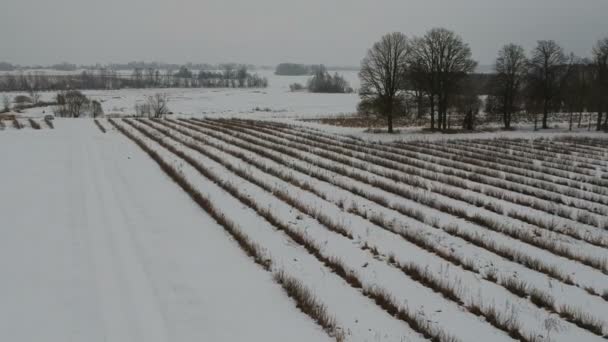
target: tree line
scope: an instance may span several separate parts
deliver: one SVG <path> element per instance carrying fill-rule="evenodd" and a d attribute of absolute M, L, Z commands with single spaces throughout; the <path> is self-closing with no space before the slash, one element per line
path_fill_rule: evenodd
<path fill-rule="evenodd" d="M 291 63 L 279 63 L 275 69 L 275 74 L 283 76 L 299 76 L 312 75 L 317 72 L 323 66 L 319 65 L 310 65 Z"/>
<path fill-rule="evenodd" d="M 598 41 L 592 50 L 592 58 L 581 58 L 571 54 L 566 54 L 561 46 L 553 40 L 540 40 L 528 55 L 520 45 L 508 44 L 502 47 L 497 55 L 493 75 L 482 77 L 473 73 L 477 65 L 469 46 L 460 36 L 445 28 L 433 28 L 421 37 L 410 38 L 399 32 L 391 33 L 384 36 L 370 48 L 362 62 L 359 75 L 361 83 L 359 111 L 366 113 L 377 114 L 386 117 L 389 132 L 393 132 L 393 118 L 397 115 L 415 115 L 417 119 L 428 118 L 429 129 L 445 131 L 450 128 L 449 118 L 451 114 L 460 114 L 463 128 L 472 130 L 482 104 L 479 95 L 487 95 L 485 110 L 487 114 L 501 114 L 504 128 L 511 129 L 514 115 L 526 115 L 533 117 L 536 129 L 540 123 L 542 128 L 549 128 L 549 114 L 557 112 L 570 113 L 570 129 L 574 120 L 574 113 L 578 113 L 579 126 L 583 112 L 597 112 L 596 130 L 608 129 L 608 66 L 608 38 Z"/>
<path fill-rule="evenodd" d="M 308 80 L 305 86 L 299 83 L 294 83 L 290 85 L 290 90 L 293 92 L 307 89 L 308 92 L 315 93 L 353 93 L 354 89 L 350 85 L 344 77 L 336 72 L 333 75 L 329 73 L 324 65 L 317 65 L 313 74 Z"/>
<path fill-rule="evenodd" d="M 250 73 L 246 65 L 223 64 L 221 70 L 208 71 L 208 70 L 193 71 L 184 66 L 176 71 L 170 69 L 163 71 L 159 69 L 147 68 L 148 69 L 135 68 L 130 75 L 120 74 L 115 70 L 103 68 L 95 71 L 83 71 L 79 74 L 71 75 L 48 75 L 39 71 L 26 73 L 22 72 L 15 74 L 10 73 L 0 76 L 0 91 L 23 91 L 27 92 L 48 91 L 57 91 L 73 89 L 88 90 L 106 90 L 128 88 L 167 88 L 190 87 L 197 88 L 201 87 L 212 88 L 226 87 L 235 88 L 259 88 L 268 86 L 268 80 L 256 74 Z"/>

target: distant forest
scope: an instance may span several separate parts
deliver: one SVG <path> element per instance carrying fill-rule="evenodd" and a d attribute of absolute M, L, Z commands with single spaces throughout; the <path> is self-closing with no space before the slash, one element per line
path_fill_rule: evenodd
<path fill-rule="evenodd" d="M 291 63 L 282 63 L 276 66 L 275 73 L 276 75 L 285 76 L 298 76 L 313 75 L 317 73 L 321 70 L 344 71 L 358 71 L 360 67 L 338 66 L 334 66 L 326 67 L 323 65 L 311 65 Z"/>
<path fill-rule="evenodd" d="M 184 67 L 191 70 L 222 70 L 224 65 L 241 65 L 245 66 L 250 70 L 255 70 L 257 67 L 251 64 L 225 63 L 220 64 L 198 63 L 175 64 L 158 62 L 133 61 L 126 63 L 112 63 L 103 65 L 98 63 L 94 65 L 81 65 L 65 62 L 49 65 L 32 65 L 26 66 L 18 65 L 7 62 L 0 61 L 0 71 L 8 71 L 47 70 L 66 71 L 89 70 L 94 70 L 107 69 L 119 71 L 141 69 L 176 70 L 178 70 Z"/>
<path fill-rule="evenodd" d="M 224 64 L 220 66 L 221 70 L 209 70 L 205 69 L 194 71 L 185 66 L 180 67 L 176 72 L 171 69 L 160 70 L 150 66 L 146 68 L 134 67 L 131 74 L 122 74 L 113 69 L 103 68 L 96 70 L 84 70 L 80 73 L 65 75 L 50 75 L 37 71 L 10 73 L 0 76 L 0 91 L 24 91 L 28 92 L 43 91 L 57 91 L 73 89 L 87 90 L 98 89 L 149 88 L 263 88 L 268 86 L 268 80 L 256 74 L 249 73 L 247 65 Z"/>

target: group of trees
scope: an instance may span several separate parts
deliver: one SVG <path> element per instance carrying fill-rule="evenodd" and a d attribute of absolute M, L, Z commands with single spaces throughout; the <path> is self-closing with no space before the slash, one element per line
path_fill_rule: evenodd
<path fill-rule="evenodd" d="M 110 89 L 133 88 L 164 88 L 187 87 L 222 87 L 247 88 L 268 87 L 268 79 L 249 73 L 246 65 L 224 64 L 222 70 L 216 71 L 201 70 L 196 73 L 185 67 L 181 67 L 176 73 L 170 69 L 163 71 L 151 68 L 145 69 L 135 68 L 130 75 L 122 74 L 117 71 L 103 68 L 95 71 L 83 71 L 79 74 L 65 75 L 47 75 L 39 71 L 26 73 L 22 72 L 15 74 L 10 73 L 0 76 L 0 91 L 57 91 L 73 89 Z"/>
<path fill-rule="evenodd" d="M 145 103 L 136 103 L 135 108 L 136 116 L 144 116 L 158 118 L 171 113 L 168 107 L 169 98 L 167 94 L 158 93 L 147 97 Z"/>
<path fill-rule="evenodd" d="M 410 38 L 399 32 L 387 34 L 370 49 L 363 60 L 360 73 L 361 85 L 360 95 L 362 100 L 359 106 L 360 111 L 384 115 L 387 119 L 389 133 L 393 131 L 393 119 L 395 115 L 412 114 L 412 108 L 416 108 L 417 118 L 428 117 L 431 129 L 445 130 L 450 128 L 449 118 L 451 112 L 461 114 L 463 128 L 473 129 L 476 115 L 482 105 L 479 95 L 488 95 L 486 102 L 486 114 L 500 114 L 505 128 L 511 128 L 514 115 L 523 113 L 534 118 L 536 128 L 537 114 L 541 115 L 543 128 L 548 128 L 549 113 L 570 112 L 570 127 L 573 122 L 573 113 L 579 113 L 579 126 L 583 111 L 598 112 L 596 129 L 608 128 L 607 98 L 608 92 L 608 38 L 599 41 L 594 48 L 592 59 L 583 59 L 566 53 L 554 40 L 539 41 L 528 57 L 521 45 L 507 44 L 499 51 L 495 66 L 495 73 L 486 78 L 473 73 L 477 64 L 473 59 L 469 46 L 454 32 L 441 28 L 434 28 L 421 37 Z"/>
<path fill-rule="evenodd" d="M 65 117 L 76 118 L 87 115 L 95 118 L 103 115 L 103 111 L 101 103 L 96 100 L 91 100 L 85 95 L 79 91 L 75 90 L 68 91 L 64 91 L 57 94 L 56 99 L 56 105 L 54 108 L 55 115 L 59 117 Z"/>
<path fill-rule="evenodd" d="M 330 74 L 322 64 L 316 70 L 313 76 L 309 79 L 307 83 L 307 87 L 309 92 L 318 93 L 352 93 L 353 91 L 348 82 L 342 76 L 337 73 L 333 75 Z"/>
<path fill-rule="evenodd" d="M 534 116 L 535 128 L 537 124 L 537 114 L 541 114 L 542 128 L 548 128 L 548 120 L 550 112 L 563 112 L 571 114 L 569 121 L 571 130 L 574 120 L 574 113 L 578 113 L 578 124 L 581 125 L 582 113 L 586 111 L 597 112 L 596 130 L 608 129 L 608 121 L 602 121 L 606 109 L 606 99 L 608 92 L 606 81 L 606 62 L 608 58 L 608 38 L 596 42 L 591 59 L 577 57 L 573 54 L 567 55 L 559 44 L 551 40 L 539 41 L 528 58 L 522 46 L 507 43 L 499 52 L 495 67 L 496 75 L 489 88 L 488 112 L 502 114 L 505 128 L 510 128 L 513 114 L 526 112 Z"/>
<path fill-rule="evenodd" d="M 318 72 L 321 68 L 325 69 L 325 67 L 321 65 L 310 65 L 290 63 L 280 63 L 275 70 L 275 75 L 288 76 L 299 76 L 312 75 Z"/>
<path fill-rule="evenodd" d="M 473 72 L 477 63 L 472 59 L 470 47 L 456 34 L 446 29 L 437 28 L 429 31 L 423 36 L 410 39 L 402 33 L 397 32 L 386 35 L 370 49 L 363 61 L 360 73 L 361 85 L 362 108 L 386 116 L 389 132 L 393 132 L 393 116 L 397 113 L 402 113 L 401 109 L 409 107 L 406 103 L 412 98 L 416 98 L 421 114 L 424 97 L 428 98 L 431 128 L 448 129 L 447 113 L 458 92 L 463 89 L 462 82 L 469 73 Z"/>

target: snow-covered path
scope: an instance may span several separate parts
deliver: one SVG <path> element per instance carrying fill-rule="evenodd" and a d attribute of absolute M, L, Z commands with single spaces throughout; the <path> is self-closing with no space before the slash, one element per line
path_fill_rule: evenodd
<path fill-rule="evenodd" d="M 0 339 L 10 341 L 227 341 L 250 340 L 277 341 L 320 341 L 328 339 L 327 335 L 306 316 L 298 311 L 293 303 L 272 280 L 272 276 L 250 261 L 225 232 L 161 172 L 159 167 L 123 136 L 111 131 L 103 135 L 90 120 L 58 120 L 55 130 L 1 132 L 0 141 Z"/>

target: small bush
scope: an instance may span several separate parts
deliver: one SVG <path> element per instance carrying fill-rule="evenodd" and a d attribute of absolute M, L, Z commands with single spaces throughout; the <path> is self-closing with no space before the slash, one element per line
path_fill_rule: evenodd
<path fill-rule="evenodd" d="M 36 130 L 40 130 L 41 128 L 40 124 L 34 120 L 30 118 L 28 120 L 29 122 L 31 127 Z"/>
<path fill-rule="evenodd" d="M 326 307 L 317 300 L 312 292 L 307 288 L 298 280 L 285 274 L 283 270 L 276 272 L 273 275 L 276 282 L 280 284 L 289 296 L 294 299 L 297 304 L 297 307 L 304 313 L 312 318 L 331 336 L 341 335 L 342 333 L 337 326 L 335 318 L 328 313 Z"/>
<path fill-rule="evenodd" d="M 47 117 L 46 116 L 44 120 L 45 122 L 49 128 L 54 129 L 54 125 L 52 119 L 51 119 Z"/>
<path fill-rule="evenodd" d="M 96 125 L 100 130 L 102 133 L 106 133 L 106 130 L 100 122 L 96 119 L 94 119 L 94 121 Z"/>
<path fill-rule="evenodd" d="M 304 90 L 305 88 L 302 84 L 298 83 L 294 83 L 289 86 L 291 92 L 295 92 Z"/>
<path fill-rule="evenodd" d="M 600 336 L 603 336 L 604 325 L 600 320 L 593 317 L 589 314 L 584 312 L 577 308 L 568 305 L 564 305 L 559 308 L 559 312 L 560 316 L 582 328 L 590 331 Z"/>

